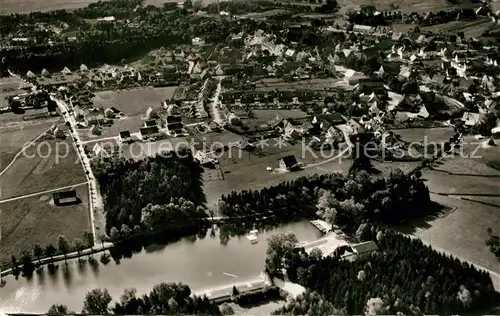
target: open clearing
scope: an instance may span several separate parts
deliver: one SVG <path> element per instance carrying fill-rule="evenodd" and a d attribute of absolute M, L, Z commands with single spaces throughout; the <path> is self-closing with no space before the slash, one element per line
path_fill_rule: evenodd
<path fill-rule="evenodd" d="M 161 101 L 172 97 L 177 87 L 172 87 L 156 88 L 148 87 L 146 88 L 141 88 L 119 91 L 120 92 L 111 91 L 97 92 L 93 100 L 93 101 L 96 106 L 105 108 L 114 107 L 124 112 L 125 115 L 129 116 L 144 115 L 149 107 L 156 108 L 161 108 Z"/>
<path fill-rule="evenodd" d="M 435 12 L 443 10 L 447 11 L 457 8 L 477 7 L 478 5 L 468 1 L 463 1 L 463 3 L 457 4 L 453 4 L 449 1 L 443 0 L 433 0 L 429 1 L 421 0 L 395 0 L 397 1 L 387 0 L 339 0 L 338 2 L 340 10 L 343 14 L 351 9 L 357 10 L 362 5 L 373 5 L 379 10 L 383 11 L 388 10 L 398 10 L 404 12 L 419 12 L 417 13 Z"/>
<path fill-rule="evenodd" d="M 0 179 L 1 183 L 2 199 L 6 199 L 10 198 L 76 184 L 84 182 L 86 179 L 84 171 L 80 161 L 71 141 L 68 139 L 62 141 L 54 140 L 39 141 L 25 150 L 25 154 L 21 155 L 5 172 Z"/>
<path fill-rule="evenodd" d="M 500 172 L 486 166 L 482 159 L 474 159 L 462 157 L 442 159 L 442 164 L 436 164 L 435 169 L 424 172 L 423 176 L 430 191 L 443 194 L 451 194 L 448 196 L 431 194 L 432 200 L 450 208 L 450 212 L 440 217 L 419 225 L 415 235 L 436 246 L 458 254 L 462 257 L 496 272 L 500 272 L 498 261 L 485 244 L 488 237 L 487 228 L 500 227 L 500 206 L 496 207 L 487 203 L 500 205 L 499 191 L 500 185 Z M 494 155 L 497 150 L 496 146 L 488 149 L 480 150 L 478 154 Z M 474 200 L 479 202 L 464 200 L 464 198 Z"/>
<path fill-rule="evenodd" d="M 0 225 L 2 233 L 0 257 L 0 263 L 8 264 L 12 255 L 18 256 L 24 250 L 30 251 L 35 243 L 45 246 L 49 243 L 57 245 L 57 237 L 62 234 L 72 243 L 73 239 L 78 237 L 81 238 L 84 231 L 90 231 L 90 223 L 88 207 L 88 188 L 86 184 L 75 187 L 77 194 L 82 203 L 65 206 L 57 206 L 53 205 L 51 193 L 22 199 L 1 204 L 2 211 L 1 216 Z"/>
<path fill-rule="evenodd" d="M 9 164 L 13 158 L 22 148 L 24 144 L 28 143 L 47 130 L 53 123 L 53 121 L 42 121 L 31 124 L 26 124 L 16 127 L 10 127 L 0 128 L 0 171 L 4 169 Z"/>

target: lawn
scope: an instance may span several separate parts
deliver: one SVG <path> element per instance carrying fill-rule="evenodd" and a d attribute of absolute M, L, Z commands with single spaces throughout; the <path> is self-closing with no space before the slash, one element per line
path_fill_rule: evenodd
<path fill-rule="evenodd" d="M 275 185 L 283 181 L 291 181 L 301 176 L 337 172 L 346 173 L 351 165 L 351 159 L 334 159 L 328 162 L 328 157 L 323 158 L 316 152 L 302 151 L 302 147 L 300 144 L 290 145 L 281 149 L 274 146 L 269 146 L 263 150 L 264 154 L 263 156 L 250 152 L 235 149 L 219 157 L 220 170 L 211 170 L 205 171 L 211 175 L 204 175 L 204 191 L 207 197 L 208 204 L 212 205 L 216 204 L 221 195 L 236 191 L 252 189 L 261 189 L 267 186 Z M 268 167 L 277 168 L 279 159 L 287 155 L 294 154 L 297 160 L 304 163 L 306 167 L 302 170 L 293 172 L 285 172 L 269 171 L 265 169 Z M 219 171 L 223 175 L 223 179 L 219 181 L 218 176 Z M 328 153 L 332 157 L 336 155 Z"/>
<path fill-rule="evenodd" d="M 135 116 L 128 116 L 114 121 L 112 125 L 108 127 L 106 126 L 102 126 L 101 131 L 101 135 L 92 135 L 89 128 L 79 129 L 78 132 L 82 140 L 82 141 L 97 140 L 101 138 L 111 137 L 115 137 L 119 136 L 119 132 L 124 131 L 130 131 L 130 133 L 138 133 L 143 126 L 144 128 L 144 120 L 142 120 L 140 115 Z"/>
<path fill-rule="evenodd" d="M 87 185 L 81 185 L 76 187 L 77 195 L 81 200 L 80 204 L 64 206 L 53 206 L 51 193 L 17 200 L 0 204 L 2 210 L 0 225 L 2 233 L 0 257 L 0 263 L 9 265 L 12 254 L 18 256 L 24 250 L 31 250 L 33 245 L 37 243 L 44 246 L 50 243 L 57 245 L 57 237 L 62 234 L 71 242 L 75 238 L 81 238 L 84 231 L 90 231 L 90 223 L 88 207 L 88 189 Z"/>
<path fill-rule="evenodd" d="M 10 198 L 57 188 L 81 183 L 86 180 L 85 174 L 80 161 L 71 141 L 68 139 L 61 141 L 51 140 L 43 141 L 39 141 L 25 150 L 25 154 L 20 156 L 5 172 L 1 178 L 2 199 Z"/>
<path fill-rule="evenodd" d="M 172 97 L 175 91 L 176 87 L 172 87 L 156 88 L 148 87 L 146 88 L 141 88 L 119 91 L 120 92 L 111 91 L 97 92 L 93 100 L 93 101 L 96 106 L 105 108 L 114 107 L 124 112 L 125 115 L 129 116 L 144 115 L 149 107 L 156 108 L 161 108 L 161 101 Z"/>

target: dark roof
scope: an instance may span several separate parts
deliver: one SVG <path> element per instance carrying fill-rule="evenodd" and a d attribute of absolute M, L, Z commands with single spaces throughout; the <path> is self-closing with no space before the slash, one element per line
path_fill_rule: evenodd
<path fill-rule="evenodd" d="M 146 126 L 146 127 L 150 127 L 157 126 L 157 124 L 156 120 L 149 120 L 145 122 Z"/>
<path fill-rule="evenodd" d="M 369 241 L 361 243 L 355 245 L 351 245 L 351 248 L 357 253 L 364 253 L 373 251 L 378 250 L 378 248 L 377 244 L 373 241 Z"/>
<path fill-rule="evenodd" d="M 53 199 L 56 204 L 59 203 L 61 203 L 61 200 L 65 200 L 62 202 L 67 203 L 74 202 L 78 200 L 76 195 L 76 191 L 73 189 L 71 190 L 70 190 L 55 192 L 53 194 Z"/>
<path fill-rule="evenodd" d="M 293 168 L 297 166 L 297 161 L 294 155 L 290 155 L 288 156 L 282 157 L 281 159 L 284 163 L 287 168 Z"/>
<path fill-rule="evenodd" d="M 181 116 L 173 115 L 169 116 L 166 119 L 167 124 L 176 123 L 178 123 L 182 121 L 182 120 Z"/>
<path fill-rule="evenodd" d="M 318 121 L 318 122 L 325 121 L 331 124 L 340 124 L 344 123 L 344 119 L 340 113 L 333 113 L 331 114 L 320 114 L 315 116 Z"/>
<path fill-rule="evenodd" d="M 131 137 L 131 135 L 130 131 L 123 131 L 119 132 L 120 137 L 123 138 L 127 138 Z"/>
<path fill-rule="evenodd" d="M 168 130 L 182 129 L 183 128 L 183 124 L 178 122 L 174 123 L 172 123 L 167 125 Z"/>
<path fill-rule="evenodd" d="M 140 127 L 140 131 L 141 135 L 147 135 L 154 134 L 159 132 L 159 129 L 157 125 L 153 126 L 152 126 L 141 128 Z"/>

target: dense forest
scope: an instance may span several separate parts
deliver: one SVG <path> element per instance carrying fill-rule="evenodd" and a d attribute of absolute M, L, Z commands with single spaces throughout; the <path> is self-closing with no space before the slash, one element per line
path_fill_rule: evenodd
<path fill-rule="evenodd" d="M 128 315 L 152 315 L 156 314 L 171 315 L 221 315 L 218 306 L 210 301 L 206 296 L 200 297 L 195 295 L 191 296 L 191 291 L 189 287 L 181 283 L 161 283 L 154 286 L 150 292 L 141 296 L 137 296 L 135 289 L 126 289 L 119 299 L 117 299 L 114 307 L 110 307 L 112 298 L 107 290 L 95 289 L 86 294 L 82 314 L 90 314 L 103 315 L 107 314 Z M 51 315 L 61 315 L 74 314 L 64 305 L 55 304 L 51 306 L 48 312 Z"/>
<path fill-rule="evenodd" d="M 498 302 L 499 297 L 487 272 L 477 270 L 469 264 L 462 262 L 455 258 L 438 253 L 418 239 L 412 239 L 389 230 L 379 229 L 373 226 L 363 225 L 360 234 L 361 240 L 376 240 L 379 251 L 352 261 L 341 259 L 340 253 L 324 258 L 313 253 L 309 255 L 302 249 L 289 250 L 284 255 L 288 276 L 291 281 L 299 283 L 311 291 L 315 291 L 339 309 L 343 309 L 349 314 L 360 314 L 377 305 L 380 314 L 394 315 L 399 312 L 405 315 L 413 315 L 432 314 L 447 315 L 480 310 Z M 310 297 L 306 303 L 297 306 L 289 305 L 280 310 L 288 314 L 303 315 L 308 304 L 315 304 Z M 315 300 L 322 299 L 315 296 Z"/>
<path fill-rule="evenodd" d="M 107 231 L 112 238 L 138 231 L 150 231 L 167 226 L 173 228 L 177 225 L 183 225 L 191 222 L 186 219 L 202 218 L 207 216 L 204 207 L 206 200 L 203 190 L 201 178 L 202 168 L 193 158 L 191 153 L 172 153 L 149 157 L 139 161 L 128 160 L 121 157 L 103 158 L 94 162 L 92 167 L 99 184 L 103 198 L 106 215 Z"/>
<path fill-rule="evenodd" d="M 406 174 L 398 169 L 394 169 L 387 179 L 381 178 L 373 178 L 364 170 L 352 174 L 347 177 L 339 173 L 324 175 L 316 175 L 309 177 L 302 177 L 260 190 L 233 192 L 226 196 L 221 197 L 219 209 L 222 214 L 231 217 L 257 215 L 265 216 L 269 213 L 281 219 L 320 217 L 328 222 L 340 226 L 348 232 L 352 232 L 363 222 L 372 221 L 390 224 L 396 224 L 404 220 L 424 214 L 430 210 L 431 204 L 428 190 L 418 172 L 414 174 Z"/>

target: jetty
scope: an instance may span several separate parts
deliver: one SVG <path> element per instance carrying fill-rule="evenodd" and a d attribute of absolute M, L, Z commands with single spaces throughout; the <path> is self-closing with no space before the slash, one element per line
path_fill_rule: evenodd
<path fill-rule="evenodd" d="M 322 232 L 326 234 L 332 231 L 332 225 L 327 223 L 326 221 L 320 220 L 312 220 L 311 223 L 312 224 Z"/>

